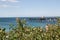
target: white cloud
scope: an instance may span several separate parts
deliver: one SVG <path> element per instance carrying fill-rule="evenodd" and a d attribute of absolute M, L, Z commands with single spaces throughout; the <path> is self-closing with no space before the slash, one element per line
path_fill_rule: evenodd
<path fill-rule="evenodd" d="M 0 8 L 5 8 L 10 7 L 14 7 L 18 8 L 20 6 L 16 6 L 6 5 L 0 5 Z"/>
<path fill-rule="evenodd" d="M 9 2 L 18 2 L 20 1 L 14 0 L 2 0 L 0 1 Z"/>

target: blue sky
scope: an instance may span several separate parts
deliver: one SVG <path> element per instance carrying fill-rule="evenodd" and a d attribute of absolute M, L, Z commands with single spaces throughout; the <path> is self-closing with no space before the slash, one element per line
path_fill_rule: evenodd
<path fill-rule="evenodd" d="M 0 17 L 35 17 L 48 16 L 60 16 L 60 0 L 0 0 Z"/>

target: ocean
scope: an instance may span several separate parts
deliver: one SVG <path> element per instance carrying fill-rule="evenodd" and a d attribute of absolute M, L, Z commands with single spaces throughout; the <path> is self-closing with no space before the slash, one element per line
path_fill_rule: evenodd
<path fill-rule="evenodd" d="M 22 20 L 26 20 L 26 24 L 29 26 L 36 27 L 45 27 L 47 23 L 48 24 L 56 24 L 57 23 L 57 19 L 54 17 L 45 17 L 45 19 L 41 19 L 41 17 L 18 17 Z M 6 31 L 8 31 L 10 26 L 8 25 L 13 24 L 15 28 L 16 24 L 17 26 L 16 17 L 6 17 L 4 18 L 0 18 L 0 28 L 6 28 Z"/>

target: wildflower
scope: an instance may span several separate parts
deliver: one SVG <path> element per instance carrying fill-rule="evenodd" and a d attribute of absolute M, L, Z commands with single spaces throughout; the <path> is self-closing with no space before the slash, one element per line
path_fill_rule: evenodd
<path fill-rule="evenodd" d="M 36 30 L 36 28 L 33 28 L 33 30 Z"/>
<path fill-rule="evenodd" d="M 44 30 L 40 29 L 40 33 L 41 32 Z"/>
<path fill-rule="evenodd" d="M 46 33 L 43 34 L 46 35 Z"/>
<path fill-rule="evenodd" d="M 0 30 L 1 33 L 3 31 L 1 30 Z"/>
<path fill-rule="evenodd" d="M 46 33 L 48 30 L 48 25 L 46 25 Z"/>
<path fill-rule="evenodd" d="M 58 37 L 58 35 L 55 36 Z"/>
<path fill-rule="evenodd" d="M 60 40 L 60 39 L 56 39 L 59 40 Z"/>
<path fill-rule="evenodd" d="M 33 33 L 31 32 L 30 32 L 31 34 Z"/>
<path fill-rule="evenodd" d="M 9 38 L 9 36 L 6 36 L 6 38 Z"/>
<path fill-rule="evenodd" d="M 28 32 L 31 30 L 27 28 L 26 27 L 25 31 Z"/>

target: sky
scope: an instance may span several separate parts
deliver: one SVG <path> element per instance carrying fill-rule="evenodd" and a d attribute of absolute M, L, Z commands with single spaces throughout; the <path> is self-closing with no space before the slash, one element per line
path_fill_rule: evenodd
<path fill-rule="evenodd" d="M 60 0 L 0 0 L 0 17 L 35 17 L 48 16 L 60 16 Z"/>

